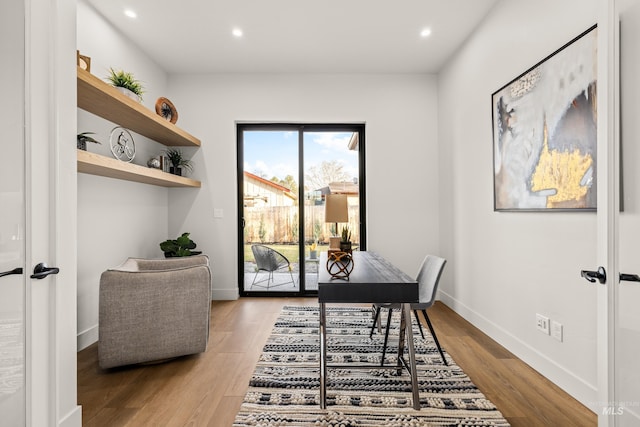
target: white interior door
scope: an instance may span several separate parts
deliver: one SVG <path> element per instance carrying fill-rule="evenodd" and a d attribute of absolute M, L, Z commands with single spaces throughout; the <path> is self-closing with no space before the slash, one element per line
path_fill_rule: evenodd
<path fill-rule="evenodd" d="M 640 73 L 640 51 L 637 44 L 640 39 L 640 3 L 636 0 L 618 0 L 618 12 L 620 23 L 620 131 L 622 176 L 621 180 L 623 207 L 619 220 L 619 270 L 622 274 L 621 280 L 616 282 L 614 338 L 615 346 L 614 369 L 615 425 L 622 427 L 640 426 L 640 371 L 636 365 L 640 351 L 640 275 L 640 247 L 638 237 L 640 233 L 640 171 L 638 167 L 640 163 L 640 148 L 638 144 L 640 136 L 640 81 L 637 77 Z"/>
<path fill-rule="evenodd" d="M 4 162 L 0 170 L 0 275 L 0 359 L 0 414 L 3 425 L 18 426 L 26 424 L 25 364 L 25 276 L 23 272 L 25 268 L 25 198 L 24 187 L 25 165 L 24 107 L 25 103 L 24 84 L 24 0 L 3 0 L 0 15 L 0 52 L 5 63 L 12 65 L 0 67 L 0 92 L 11 105 L 0 114 L 0 127 L 3 131 L 3 140 L 2 145 L 3 157 L 12 161 Z"/>
<path fill-rule="evenodd" d="M 640 158 L 637 139 L 640 134 L 640 126 L 637 117 L 640 110 L 640 85 L 637 77 L 640 70 L 640 53 L 636 47 L 640 36 L 640 4 L 635 0 L 617 0 L 613 2 L 602 0 L 599 25 L 598 109 L 599 113 L 598 132 L 598 262 L 606 272 L 606 285 L 597 284 L 598 300 L 598 405 L 598 426 L 628 427 L 640 425 L 640 373 L 637 368 L 637 356 L 640 351 L 640 315 L 637 307 L 640 302 L 640 259 L 637 238 L 640 228 L 640 185 L 638 179 L 637 165 Z"/>
<path fill-rule="evenodd" d="M 25 201 L 26 359 L 26 426 L 39 426 L 77 427 L 81 425 L 81 409 L 77 404 L 77 318 L 77 267 L 77 168 L 75 136 L 77 132 L 76 71 L 76 0 L 9 0 L 19 2 L 23 11 L 26 31 L 25 44 L 25 189 Z M 38 278 L 32 277 L 39 262 L 60 269 L 59 274 Z M 13 29 L 11 40 L 15 40 L 17 30 Z"/>
<path fill-rule="evenodd" d="M 0 273 L 17 273 L 0 275 L 0 426 L 45 426 L 76 427 L 81 425 L 81 411 L 77 404 L 76 379 L 76 164 L 74 136 L 76 132 L 75 23 L 75 0 L 1 0 L 0 5 L 0 52 L 3 64 L 0 68 L 0 89 L 5 105 L 0 116 L 3 164 L 0 168 Z M 50 276 L 35 268 L 41 261 L 61 268 L 60 276 Z"/>

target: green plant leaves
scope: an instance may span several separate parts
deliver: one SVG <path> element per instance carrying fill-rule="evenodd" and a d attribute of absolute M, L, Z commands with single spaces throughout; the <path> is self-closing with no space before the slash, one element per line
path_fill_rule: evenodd
<path fill-rule="evenodd" d="M 190 233 L 184 233 L 175 240 L 167 240 L 159 244 L 161 249 L 165 254 L 166 257 L 180 257 L 196 255 L 202 253 L 201 251 L 192 251 L 197 247 L 196 243 L 192 241 L 189 237 Z"/>
<path fill-rule="evenodd" d="M 139 81 L 135 79 L 132 73 L 119 70 L 117 71 L 112 68 L 110 68 L 107 78 L 112 85 L 116 87 L 122 87 L 127 89 L 131 91 L 137 95 L 140 100 L 142 100 L 142 96 L 144 92 L 144 89 L 142 85 Z"/>

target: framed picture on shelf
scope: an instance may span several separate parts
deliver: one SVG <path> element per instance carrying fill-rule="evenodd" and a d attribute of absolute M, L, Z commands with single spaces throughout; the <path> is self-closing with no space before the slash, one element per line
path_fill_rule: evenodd
<path fill-rule="evenodd" d="M 83 55 L 82 56 L 78 50 L 77 51 L 77 66 L 87 71 L 88 72 L 90 72 L 91 64 L 91 58 L 87 56 Z"/>
<path fill-rule="evenodd" d="M 494 173 L 494 211 L 561 211 L 574 210 L 593 211 L 596 207 L 597 122 L 596 117 L 597 91 L 597 27 L 593 26 L 492 94 L 492 109 Z"/>

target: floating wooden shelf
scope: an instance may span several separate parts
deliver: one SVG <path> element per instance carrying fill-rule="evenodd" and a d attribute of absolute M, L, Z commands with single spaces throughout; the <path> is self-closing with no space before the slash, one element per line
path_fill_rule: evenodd
<path fill-rule="evenodd" d="M 149 138 L 167 146 L 189 146 L 198 147 L 202 144 L 199 139 L 191 135 L 134 100 L 124 95 L 107 83 L 83 69 L 77 67 L 77 101 L 78 107 Z"/>
<path fill-rule="evenodd" d="M 77 172 L 131 181 L 167 187 L 190 187 L 197 188 L 201 187 L 201 182 L 196 180 L 180 176 L 174 175 L 155 169 L 124 162 L 93 153 L 81 150 L 77 150 Z"/>

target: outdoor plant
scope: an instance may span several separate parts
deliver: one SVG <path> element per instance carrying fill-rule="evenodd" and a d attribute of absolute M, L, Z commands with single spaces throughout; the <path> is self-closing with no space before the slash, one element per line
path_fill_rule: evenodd
<path fill-rule="evenodd" d="M 192 251 L 197 247 L 196 243 L 192 241 L 189 237 L 190 233 L 184 233 L 175 240 L 167 240 L 161 243 L 160 242 L 160 247 L 164 254 L 166 258 L 175 257 L 182 257 L 196 255 L 203 253 L 200 251 Z"/>
<path fill-rule="evenodd" d="M 112 68 L 110 68 L 107 78 L 111 84 L 115 87 L 121 87 L 129 90 L 135 94 L 142 102 L 142 97 L 144 90 L 142 83 L 135 79 L 132 73 L 119 70 L 115 70 Z"/>
<path fill-rule="evenodd" d="M 175 171 L 175 173 L 179 175 L 182 174 L 178 172 L 178 169 L 184 169 L 190 172 L 194 171 L 193 170 L 193 165 L 192 161 L 185 158 L 182 152 L 178 149 L 170 148 L 165 151 L 166 155 Z"/>

